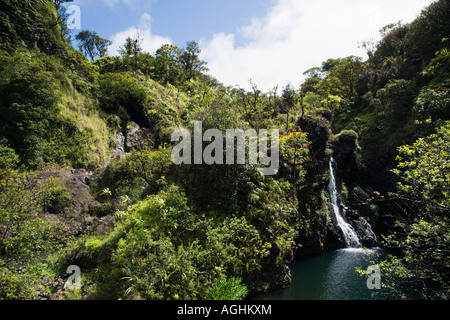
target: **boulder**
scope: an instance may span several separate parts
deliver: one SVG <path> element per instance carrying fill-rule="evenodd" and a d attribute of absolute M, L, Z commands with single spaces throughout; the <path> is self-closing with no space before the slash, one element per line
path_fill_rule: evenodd
<path fill-rule="evenodd" d="M 297 244 L 298 244 L 300 248 L 296 251 L 296 257 L 300 257 L 321 254 L 324 250 L 324 242 L 323 235 L 318 231 L 309 236 L 300 236 L 297 240 Z"/>
<path fill-rule="evenodd" d="M 283 266 L 277 269 L 277 271 L 273 273 L 270 279 L 269 290 L 283 289 L 289 286 L 292 280 L 292 277 L 290 268 L 286 265 Z"/>
<path fill-rule="evenodd" d="M 334 137 L 332 144 L 333 149 L 335 152 L 335 156 L 341 164 L 340 158 L 351 155 L 358 150 L 358 142 L 359 136 L 355 131 L 351 130 L 344 130 Z"/>
<path fill-rule="evenodd" d="M 153 146 L 154 144 L 154 138 L 152 132 L 147 128 L 141 128 L 137 123 L 131 122 L 130 128 L 126 134 L 125 141 L 125 152 L 129 152 L 137 148 L 141 148 L 148 145 Z"/>

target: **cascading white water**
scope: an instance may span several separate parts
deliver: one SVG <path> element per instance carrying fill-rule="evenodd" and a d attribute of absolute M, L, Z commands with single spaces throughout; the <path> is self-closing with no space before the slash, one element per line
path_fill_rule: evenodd
<path fill-rule="evenodd" d="M 330 168 L 330 181 L 328 187 L 329 194 L 331 199 L 332 209 L 334 214 L 337 227 L 341 230 L 343 235 L 346 247 L 351 248 L 359 248 L 362 246 L 357 234 L 351 225 L 347 223 L 342 214 L 342 212 L 345 208 L 339 191 L 337 187 L 336 178 L 337 163 L 332 157 L 329 164 Z"/>
<path fill-rule="evenodd" d="M 119 132 L 116 136 L 116 141 L 117 145 L 114 152 L 116 152 L 114 153 L 123 157 L 126 155 L 125 146 L 125 135 L 121 132 Z"/>

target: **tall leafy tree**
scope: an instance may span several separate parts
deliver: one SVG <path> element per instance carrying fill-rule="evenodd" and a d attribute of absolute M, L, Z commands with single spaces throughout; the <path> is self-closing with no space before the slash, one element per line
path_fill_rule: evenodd
<path fill-rule="evenodd" d="M 108 47 L 111 43 L 111 41 L 100 37 L 95 31 L 84 30 L 77 34 L 75 38 L 79 43 L 79 49 L 84 52 L 84 54 L 92 60 L 96 57 L 102 57 L 106 55 Z"/>
<path fill-rule="evenodd" d="M 393 172 L 400 177 L 400 181 L 398 185 L 399 193 L 401 196 L 409 201 L 419 204 L 423 213 L 433 213 L 431 214 L 450 212 L 450 121 L 447 124 L 439 129 L 438 132 L 427 137 L 418 139 L 412 146 L 407 145 L 399 147 L 399 154 L 397 158 L 398 166 Z"/>
<path fill-rule="evenodd" d="M 295 90 L 290 83 L 283 90 L 282 94 L 282 98 L 285 114 L 286 112 L 286 131 L 290 130 L 289 129 L 289 115 L 290 111 L 294 108 L 295 105 L 297 100 L 297 96 Z"/>
<path fill-rule="evenodd" d="M 356 90 L 355 90 L 357 78 L 361 72 L 363 64 L 360 57 L 350 56 L 342 59 L 330 59 L 324 62 L 322 66 L 322 70 L 327 76 L 322 83 L 323 89 L 331 94 L 339 96 L 342 98 L 350 101 L 356 96 Z"/>
<path fill-rule="evenodd" d="M 106 56 L 108 49 L 108 47 L 111 45 L 111 41 L 100 37 L 96 35 L 95 40 L 95 44 L 97 52 L 100 58 Z"/>
<path fill-rule="evenodd" d="M 206 70 L 206 61 L 200 60 L 199 55 L 201 51 L 199 47 L 197 42 L 193 41 L 188 41 L 186 47 L 181 52 L 179 57 L 179 61 L 184 71 L 185 75 L 187 79 L 191 79 L 195 77 L 195 75 L 201 72 Z"/>
<path fill-rule="evenodd" d="M 155 68 L 155 73 L 156 79 L 164 84 L 170 83 L 174 85 L 180 74 L 179 59 L 181 51 L 179 47 L 170 44 L 166 44 L 159 48 L 156 52 L 154 64 Z"/>
<path fill-rule="evenodd" d="M 138 55 L 142 52 L 142 48 L 141 43 L 142 41 L 139 34 L 135 37 L 137 38 L 128 37 L 126 38 L 125 43 L 121 48 L 120 51 L 123 57 L 124 56 L 133 56 L 137 58 Z"/>
<path fill-rule="evenodd" d="M 145 57 L 142 59 L 142 40 L 139 33 L 138 33 L 135 38 L 129 37 L 126 38 L 124 45 L 120 47 L 119 52 L 121 55 L 125 64 L 129 64 L 131 66 L 136 70 L 138 70 L 141 60 L 149 60 Z"/>
<path fill-rule="evenodd" d="M 386 244 L 403 250 L 401 256 L 390 256 L 380 264 L 384 273 L 384 285 L 402 298 L 409 298 L 396 284 L 400 282 L 414 283 L 416 288 L 424 295 L 429 298 L 439 298 L 448 299 L 449 279 L 449 262 L 450 230 L 448 213 L 450 212 L 450 156 L 448 150 L 450 150 L 450 122 L 447 122 L 438 132 L 427 137 L 418 139 L 414 144 L 400 147 L 397 159 L 399 165 L 393 171 L 400 179 L 397 196 L 403 203 L 405 207 L 413 208 L 406 218 L 400 218 L 397 222 L 398 232 L 386 238 Z M 432 286 L 442 289 L 437 291 L 429 290 Z"/>
<path fill-rule="evenodd" d="M 94 38 L 95 32 L 92 32 L 88 30 L 84 30 L 82 31 L 76 35 L 75 39 L 80 42 L 79 43 L 79 49 L 84 52 L 85 56 L 87 56 L 91 58 L 92 61 L 94 59 L 96 54 L 95 51 Z"/>

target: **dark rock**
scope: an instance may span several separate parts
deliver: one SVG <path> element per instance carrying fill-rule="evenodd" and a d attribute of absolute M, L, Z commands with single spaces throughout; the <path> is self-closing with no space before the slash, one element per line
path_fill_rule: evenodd
<path fill-rule="evenodd" d="M 376 234 L 373 231 L 370 225 L 367 221 L 367 220 L 362 217 L 358 217 L 358 219 L 356 220 L 351 221 L 351 225 L 352 225 L 360 240 L 363 246 L 368 247 L 373 247 L 377 245 L 378 241 Z"/>
<path fill-rule="evenodd" d="M 328 120 L 324 117 L 320 116 L 311 116 L 307 115 L 297 121 L 296 125 L 300 127 L 303 130 L 308 133 L 308 138 L 311 142 L 311 149 L 317 150 L 320 154 L 324 154 L 326 149 L 332 133 L 329 124 Z"/>
<path fill-rule="evenodd" d="M 337 152 L 343 155 L 350 155 L 354 153 L 357 149 L 358 147 L 358 139 L 359 139 L 358 135 L 355 131 L 351 130 L 345 130 L 335 136 L 333 141 L 332 142 L 333 149 Z M 335 156 L 339 162 L 339 156 L 335 155 Z"/>
<path fill-rule="evenodd" d="M 44 171 L 36 173 L 33 177 L 34 183 L 40 185 L 44 185 L 45 181 L 51 178 L 58 182 L 60 187 L 66 188 L 70 195 L 70 199 L 64 203 L 64 205 L 55 212 L 42 212 L 39 216 L 55 224 L 62 224 L 66 227 L 60 231 L 65 233 L 60 236 L 76 235 L 83 232 L 94 223 L 100 222 L 94 217 L 89 217 L 89 213 L 101 205 L 93 196 L 89 186 L 84 182 L 93 177 L 93 172 L 82 169 L 71 169 L 66 171 Z"/>
<path fill-rule="evenodd" d="M 137 148 L 141 148 L 147 145 L 154 146 L 153 136 L 149 129 L 140 127 L 136 123 L 132 122 L 130 128 L 126 135 L 125 144 L 125 152 L 129 152 Z"/>
<path fill-rule="evenodd" d="M 345 216 L 346 221 L 358 220 L 359 219 L 359 215 L 358 211 L 357 211 L 353 209 L 347 208 L 342 212 L 346 215 Z"/>
<path fill-rule="evenodd" d="M 44 276 L 42 279 L 43 280 L 45 284 L 49 285 L 54 281 L 49 277 L 51 276 L 45 275 Z"/>
<path fill-rule="evenodd" d="M 322 234 L 318 231 L 312 235 L 308 237 L 304 236 L 300 236 L 297 240 L 297 244 L 298 244 L 300 248 L 296 252 L 296 257 L 315 255 L 322 253 L 324 250 L 324 238 Z"/>
<path fill-rule="evenodd" d="M 339 249 L 345 247 L 345 241 L 342 235 L 340 230 L 335 226 L 334 222 L 329 224 L 328 229 L 327 236 L 325 240 L 324 246 L 325 250 L 334 250 Z"/>
<path fill-rule="evenodd" d="M 288 287 L 291 282 L 291 272 L 290 268 L 286 265 L 282 267 L 277 269 L 277 272 L 274 272 L 272 275 L 269 287 L 270 290 L 282 289 Z"/>
<path fill-rule="evenodd" d="M 271 248 L 270 251 L 270 259 L 272 260 L 276 260 L 276 258 L 280 255 L 281 251 L 281 249 L 277 243 L 273 243 Z"/>

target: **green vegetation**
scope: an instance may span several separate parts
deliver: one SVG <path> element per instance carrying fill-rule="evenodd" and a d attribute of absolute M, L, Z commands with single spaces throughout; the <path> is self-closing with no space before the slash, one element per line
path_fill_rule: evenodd
<path fill-rule="evenodd" d="M 392 257 L 384 262 L 383 268 L 392 275 L 387 281 L 389 287 L 399 295 L 403 296 L 403 292 L 398 292 L 393 284 L 398 277 L 413 283 L 415 279 L 423 280 L 425 288 L 419 287 L 427 296 L 445 298 L 448 291 L 448 249 L 450 244 L 448 236 L 450 231 L 448 213 L 450 209 L 450 175 L 450 125 L 448 121 L 443 127 L 439 128 L 437 133 L 418 140 L 411 146 L 399 146 L 398 167 L 392 171 L 400 177 L 397 196 L 409 206 L 415 209 L 412 214 L 407 217 L 409 221 L 401 220 L 397 221 L 398 232 L 387 237 L 387 245 L 404 248 L 402 258 Z M 434 281 L 438 283 L 441 287 L 430 295 L 426 290 L 426 285 L 432 285 Z"/>
<path fill-rule="evenodd" d="M 365 43 L 369 58 L 366 62 L 355 56 L 329 60 L 305 73 L 307 79 L 297 91 L 291 84 L 264 94 L 250 79 L 252 90 L 225 86 L 205 73 L 207 64 L 199 59 L 200 48 L 196 42 L 188 42 L 185 48 L 165 44 L 153 55 L 142 51 L 140 39 L 127 38 L 118 57 L 106 56 L 109 42 L 88 29 L 77 34 L 81 52 L 70 46 L 60 1 L 30 1 L 4 0 L 0 14 L 0 217 L 0 299 L 244 299 L 248 294 L 287 286 L 290 282 L 289 264 L 296 254 L 323 251 L 333 239 L 327 187 L 329 179 L 328 162 L 331 155 L 340 162 L 340 182 L 350 206 L 358 208 L 384 238 L 384 245 L 398 249 L 401 253 L 382 262 L 384 285 L 399 297 L 407 297 L 395 283 L 406 280 L 414 283 L 425 297 L 448 299 L 448 265 L 450 193 L 450 133 L 448 21 L 449 1 L 443 0 L 431 4 L 415 21 L 408 25 L 394 24 L 382 29 L 383 39 L 377 44 Z M 175 165 L 171 158 L 171 133 L 178 128 L 194 129 L 194 121 L 202 121 L 204 129 L 280 129 L 280 169 L 275 176 L 262 176 L 255 165 Z M 64 288 L 67 266 L 78 265 L 82 272 L 82 288 L 72 291 Z"/>

